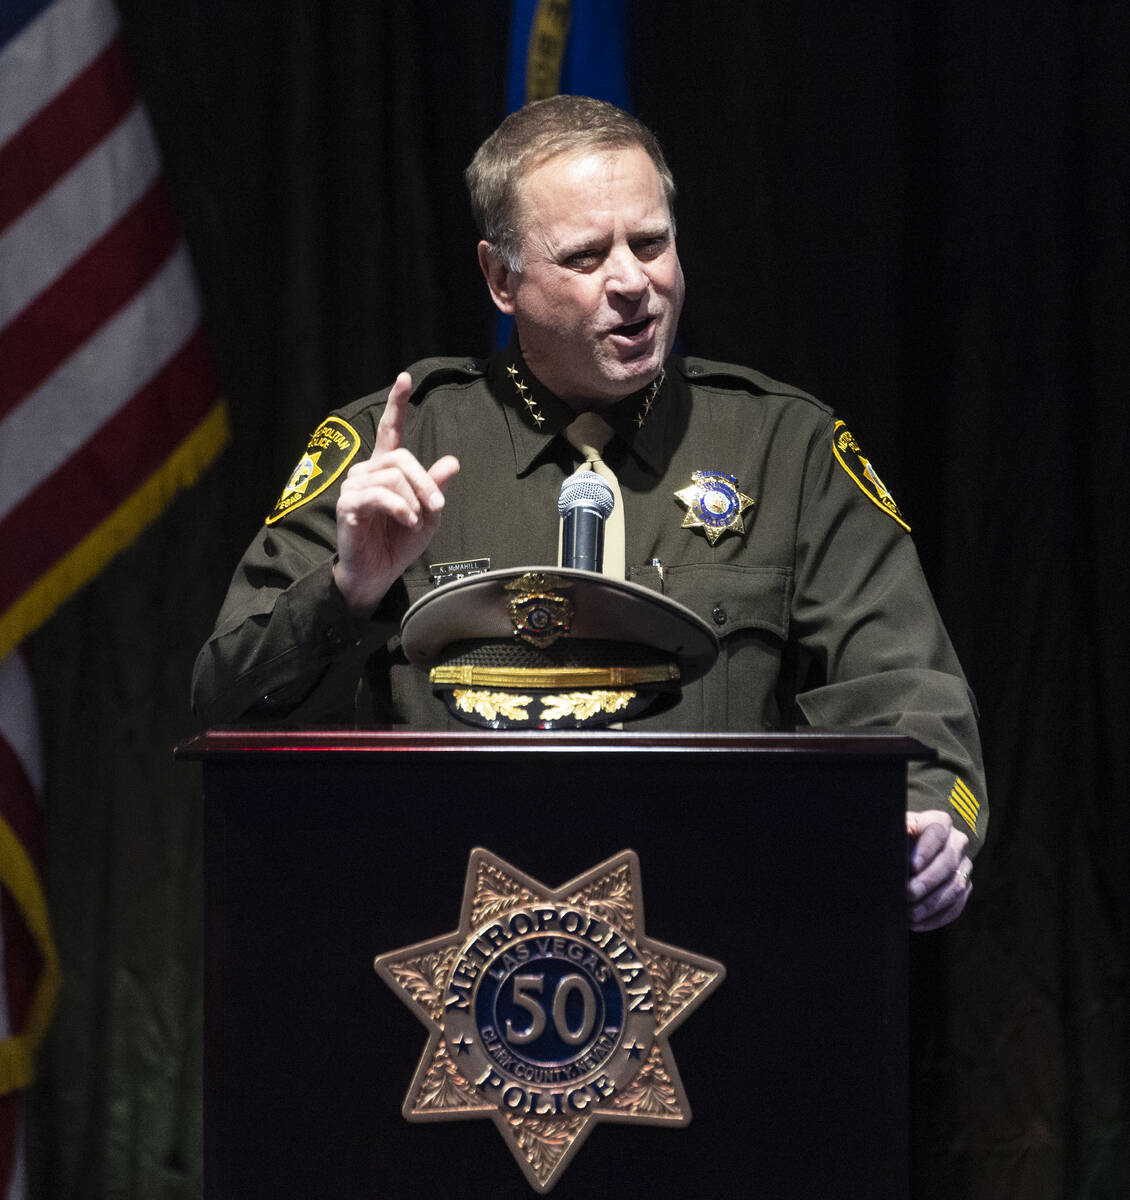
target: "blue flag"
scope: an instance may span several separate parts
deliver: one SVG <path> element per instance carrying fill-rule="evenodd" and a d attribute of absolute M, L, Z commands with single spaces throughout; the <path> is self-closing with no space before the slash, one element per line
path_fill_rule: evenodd
<path fill-rule="evenodd" d="M 513 0 L 507 95 L 507 112 L 514 111 L 530 101 L 561 93 L 588 96 L 613 103 L 626 110 L 630 108 L 627 74 L 626 36 L 627 10 L 625 0 Z M 505 346 L 513 328 L 513 318 L 499 313 L 496 329 L 496 348 Z"/>
<path fill-rule="evenodd" d="M 626 48 L 627 0 L 514 0 L 512 18 L 506 111 L 511 112 L 532 100 L 560 93 L 590 96 L 629 109 Z"/>

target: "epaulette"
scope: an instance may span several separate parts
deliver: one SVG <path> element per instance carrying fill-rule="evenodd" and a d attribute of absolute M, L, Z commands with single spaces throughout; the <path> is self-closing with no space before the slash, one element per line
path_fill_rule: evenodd
<path fill-rule="evenodd" d="M 813 406 L 829 418 L 834 418 L 833 410 L 808 393 L 773 379 L 755 370 L 737 365 L 690 357 L 672 360 L 690 384 L 701 384 L 708 381 L 715 386 L 732 387 L 738 390 L 752 390 L 761 395 L 783 396 L 798 399 Z M 830 426 L 834 458 L 864 495 L 909 533 L 910 528 L 889 490 L 883 483 L 870 460 L 864 456 L 858 442 L 841 419 Z"/>
<path fill-rule="evenodd" d="M 413 389 L 410 400 L 417 405 L 426 393 L 446 383 L 467 383 L 484 376 L 487 368 L 487 361 L 468 357 L 434 357 L 417 361 L 406 369 L 413 379 Z M 379 392 L 369 393 L 336 410 L 335 414 L 352 421 L 360 413 L 384 402 L 391 388 L 391 383 Z"/>
<path fill-rule="evenodd" d="M 788 396 L 802 400 L 814 405 L 826 414 L 831 415 L 832 410 L 809 393 L 774 379 L 757 370 L 740 365 L 689 356 L 672 360 L 676 368 L 692 383 L 710 382 L 722 386 L 745 390 L 751 389 L 760 394 Z"/>
<path fill-rule="evenodd" d="M 434 357 L 421 360 L 407 368 L 413 382 L 412 403 L 418 403 L 420 398 L 429 391 L 446 383 L 467 382 L 484 376 L 487 368 L 486 360 L 469 357 Z"/>

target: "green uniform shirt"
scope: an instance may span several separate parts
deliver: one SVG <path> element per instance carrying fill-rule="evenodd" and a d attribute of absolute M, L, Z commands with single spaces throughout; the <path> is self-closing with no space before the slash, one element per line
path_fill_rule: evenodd
<path fill-rule="evenodd" d="M 719 634 L 722 653 L 709 675 L 687 687 L 675 708 L 632 724 L 641 730 L 744 731 L 796 727 L 894 727 L 938 751 L 937 763 L 911 765 L 908 808 L 948 810 L 978 850 L 988 815 L 973 699 L 930 594 L 905 523 L 849 431 L 816 399 L 744 368 L 673 356 L 663 385 L 647 411 L 639 393 L 602 412 L 617 434 L 603 456 L 617 474 L 623 495 L 628 579 L 666 594 L 702 616 Z M 216 628 L 197 660 L 193 683 L 194 709 L 208 724 L 370 724 L 428 729 L 461 728 L 432 693 L 426 672 L 408 664 L 399 648 L 399 623 L 408 606 L 435 585 L 431 565 L 485 559 L 490 568 L 551 565 L 558 560 L 557 493 L 576 466 L 575 452 L 559 434 L 576 414 L 537 382 L 514 347 L 488 361 L 428 360 L 410 369 L 415 386 L 402 441 L 426 467 L 445 453 L 457 454 L 462 468 L 449 486 L 441 524 L 425 555 L 409 567 L 368 622 L 353 619 L 332 579 L 338 486 L 349 464 L 371 454 L 387 391 L 358 401 L 330 417 L 235 573 Z M 701 528 L 684 527 L 687 508 L 675 497 L 697 471 L 723 471 L 754 504 L 742 514 L 743 532 L 728 530 L 712 545 Z"/>

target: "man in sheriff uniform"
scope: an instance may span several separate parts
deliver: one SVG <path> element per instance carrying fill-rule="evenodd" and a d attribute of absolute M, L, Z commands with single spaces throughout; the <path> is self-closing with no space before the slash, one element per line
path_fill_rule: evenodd
<path fill-rule="evenodd" d="M 323 421 L 235 575 L 214 633 L 199 655 L 193 680 L 195 710 L 207 723 L 353 723 L 445 729 L 453 720 L 400 648 L 400 622 L 410 604 L 439 584 L 468 572 L 557 562 L 557 493 L 581 460 L 564 431 L 582 413 L 599 413 L 613 434 L 602 456 L 622 490 L 626 577 L 682 603 L 716 629 L 722 649 L 710 673 L 686 687 L 677 706 L 638 722 L 647 729 L 749 731 L 777 727 L 894 726 L 937 751 L 937 762 L 910 767 L 907 825 L 911 840 L 908 909 L 912 928 L 932 929 L 957 917 L 969 896 L 972 858 L 984 839 L 987 810 L 974 701 L 925 583 L 906 523 L 852 431 L 812 397 L 744 368 L 670 355 L 685 292 L 672 212 L 674 184 L 655 138 L 633 118 L 606 103 L 560 95 L 512 113 L 480 148 L 466 174 L 480 231 L 479 261 L 493 301 L 516 322 L 511 346 L 489 360 L 429 359 L 400 374 L 390 389 L 345 408 Z"/>

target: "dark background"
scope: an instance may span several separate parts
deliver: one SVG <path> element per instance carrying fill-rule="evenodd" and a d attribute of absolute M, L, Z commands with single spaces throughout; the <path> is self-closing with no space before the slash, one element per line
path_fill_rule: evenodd
<path fill-rule="evenodd" d="M 689 284 L 682 343 L 696 353 L 746 363 L 815 392 L 848 419 L 911 522 L 927 574 L 981 704 L 993 819 L 968 911 L 951 931 L 912 938 L 913 1190 L 916 1198 L 1123 1198 L 1130 1195 L 1127 1038 L 1128 796 L 1126 402 L 1130 387 L 1129 9 L 1121 3 L 992 0 L 696 3 L 636 3 L 629 22 L 635 109 L 660 134 L 679 184 L 679 248 Z M 196 729 L 187 707 L 188 675 L 236 563 L 320 417 L 426 354 L 482 352 L 494 323 L 477 265 L 460 170 L 502 114 L 509 5 L 292 0 L 164 4 L 121 2 L 123 28 L 204 292 L 208 329 L 231 408 L 235 437 L 219 464 L 33 640 L 49 771 L 51 899 L 66 981 L 32 1106 L 33 1194 L 47 1198 L 197 1196 L 200 1186 L 200 821 L 196 767 L 172 763 L 171 747 Z"/>

